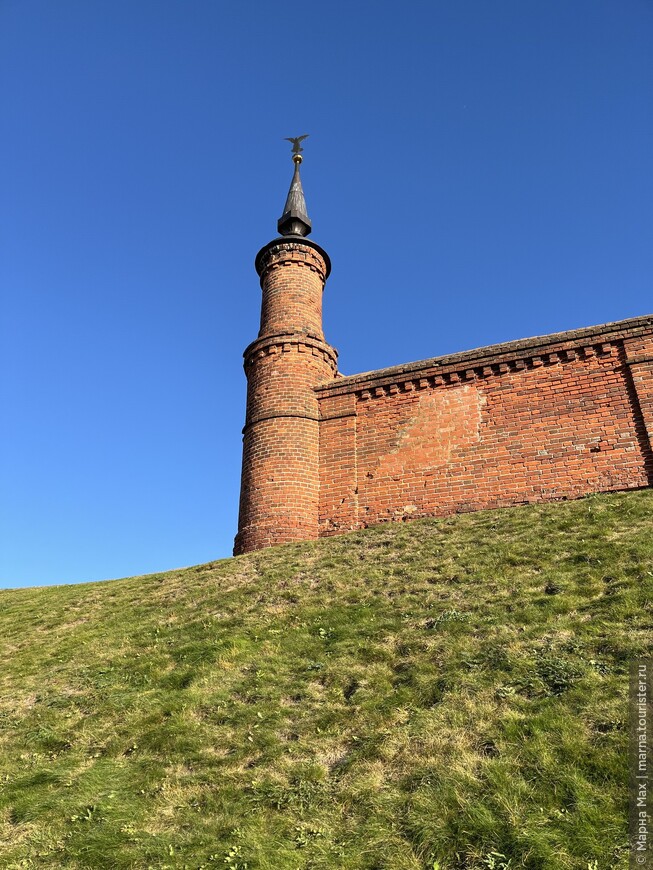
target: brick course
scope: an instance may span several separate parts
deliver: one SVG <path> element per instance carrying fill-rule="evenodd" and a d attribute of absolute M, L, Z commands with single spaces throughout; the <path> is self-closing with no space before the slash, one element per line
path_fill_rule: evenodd
<path fill-rule="evenodd" d="M 248 389 L 239 526 L 235 554 L 279 543 L 336 534 L 376 523 L 547 500 L 576 498 L 593 492 L 639 488 L 653 484 L 653 315 L 488 347 L 348 377 L 337 375 L 336 352 L 323 340 L 321 307 L 323 286 L 329 271 L 328 256 L 315 244 L 302 238 L 288 237 L 271 242 L 256 258 L 263 293 L 260 335 L 244 352 Z"/>

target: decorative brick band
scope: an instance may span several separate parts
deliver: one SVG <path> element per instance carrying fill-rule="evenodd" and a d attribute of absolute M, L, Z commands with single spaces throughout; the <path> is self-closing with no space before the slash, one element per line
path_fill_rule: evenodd
<path fill-rule="evenodd" d="M 320 357 L 329 364 L 334 374 L 337 370 L 337 350 L 318 338 L 294 334 L 278 334 L 257 339 L 248 346 L 244 353 L 244 366 L 246 370 L 260 358 L 274 354 L 291 352 L 306 353 Z"/>
<path fill-rule="evenodd" d="M 437 375 L 427 374 L 421 377 L 412 377 L 406 380 L 399 378 L 394 379 L 389 383 L 384 383 L 369 389 L 356 390 L 357 399 L 364 400 L 416 390 L 420 390 L 485 379 L 489 377 L 499 376 L 512 372 L 538 368 L 542 366 L 559 365 L 579 359 L 583 360 L 596 356 L 610 356 L 614 350 L 614 345 L 610 343 L 602 343 L 597 345 L 583 346 L 547 354 L 546 353 L 485 365 L 446 368 L 445 362 Z"/>
<path fill-rule="evenodd" d="M 316 387 L 319 398 L 355 393 L 358 399 L 365 400 L 406 392 L 483 379 L 516 371 L 566 363 L 578 359 L 584 360 L 596 356 L 610 356 L 621 340 L 650 333 L 653 328 L 653 315 L 624 321 L 496 345 L 474 350 L 341 378 Z"/>
<path fill-rule="evenodd" d="M 316 415 L 295 413 L 287 413 L 279 414 L 275 413 L 266 415 L 254 416 L 245 425 L 242 430 L 243 434 L 253 426 L 258 423 L 264 422 L 270 420 L 296 419 L 307 420 L 318 422 L 320 421 L 320 417 Z"/>
<path fill-rule="evenodd" d="M 309 240 L 293 241 L 287 237 L 273 241 L 260 251 L 256 260 L 256 268 L 260 276 L 262 286 L 268 273 L 275 269 L 294 266 L 307 268 L 312 271 L 317 273 L 324 285 L 330 272 L 330 262 L 328 256 L 321 247 Z"/>

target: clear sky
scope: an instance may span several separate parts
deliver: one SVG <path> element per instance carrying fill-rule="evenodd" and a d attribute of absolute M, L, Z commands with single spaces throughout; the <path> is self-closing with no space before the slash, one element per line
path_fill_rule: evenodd
<path fill-rule="evenodd" d="M 652 313 L 653 4 L 648 0 L 431 0 L 427 2 L 228 2 L 201 0 L 0 0 L 0 288 L 2 295 L 0 346 L 0 586 L 88 581 L 161 571 L 229 556 L 236 529 L 245 392 L 241 353 L 257 333 L 261 294 L 252 262 L 258 249 L 274 237 L 293 169 L 286 137 L 307 133 L 302 174 L 314 239 L 329 252 L 334 267 L 325 292 L 325 336 L 340 351 L 340 369 L 349 374 L 499 342 Z"/>

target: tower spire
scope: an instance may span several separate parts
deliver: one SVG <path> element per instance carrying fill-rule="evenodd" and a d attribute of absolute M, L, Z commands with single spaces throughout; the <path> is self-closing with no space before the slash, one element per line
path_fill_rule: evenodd
<path fill-rule="evenodd" d="M 293 160 L 295 168 L 282 216 L 278 220 L 278 231 L 282 236 L 295 235 L 304 237 L 309 235 L 311 231 L 311 222 L 307 214 L 306 204 L 302 186 L 299 167 L 303 159 L 301 153 L 303 149 L 300 144 L 303 139 L 307 138 L 308 134 L 298 137 L 287 137 L 287 141 L 293 142 Z"/>

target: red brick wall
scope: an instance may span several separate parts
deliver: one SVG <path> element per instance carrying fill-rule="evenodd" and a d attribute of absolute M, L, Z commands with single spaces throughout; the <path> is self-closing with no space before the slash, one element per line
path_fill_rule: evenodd
<path fill-rule="evenodd" d="M 653 483 L 653 317 L 633 320 L 489 348 L 334 381 L 316 389 L 320 402 L 320 535 L 328 535 L 379 522 L 552 499 L 573 498 L 593 492 L 643 487 Z"/>

